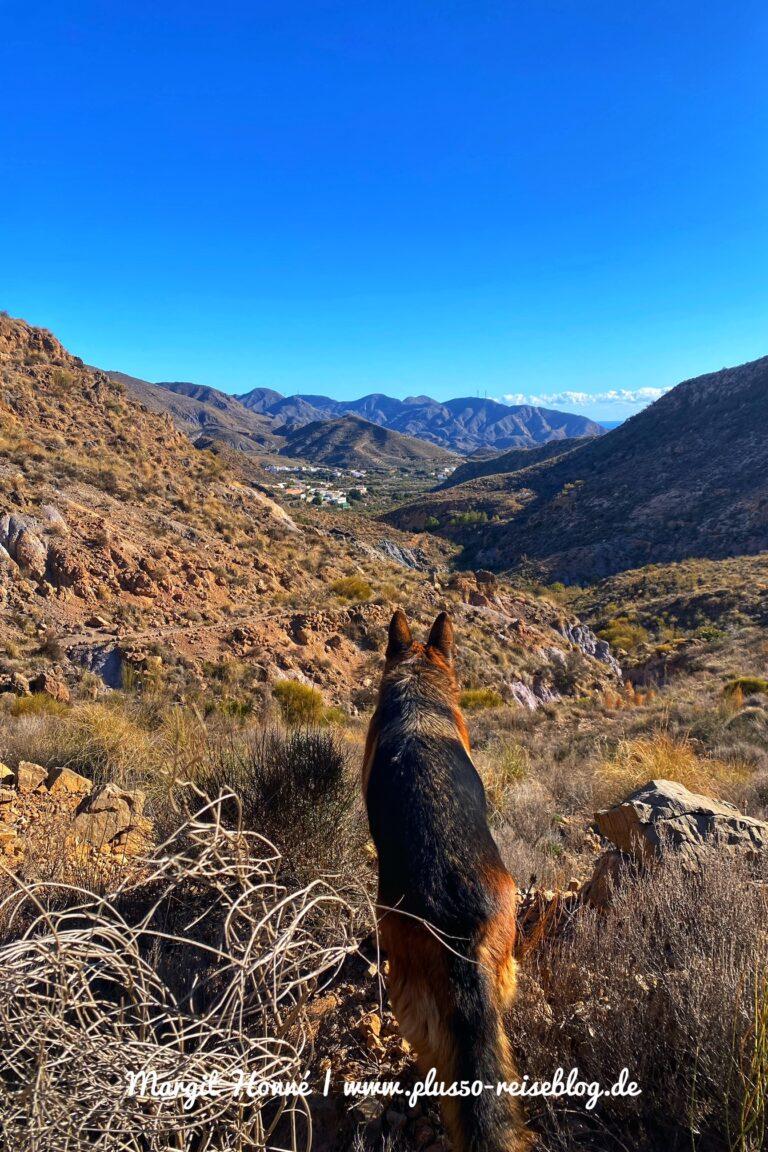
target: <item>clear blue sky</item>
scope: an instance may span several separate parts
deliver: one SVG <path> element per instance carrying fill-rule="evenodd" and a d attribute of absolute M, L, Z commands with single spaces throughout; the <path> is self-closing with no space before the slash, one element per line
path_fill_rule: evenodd
<path fill-rule="evenodd" d="M 367 392 L 535 396 L 588 392 L 565 406 L 615 419 L 634 408 L 598 398 L 612 390 L 657 389 L 694 374 L 768 353 L 768 13 L 763 2 L 479 0 L 207 3 L 124 0 L 0 0 L 0 220 L 1 307 L 50 328 L 87 361 L 153 379 L 189 379 L 236 391 L 263 384 L 284 391 L 323 391 L 344 399 Z"/>

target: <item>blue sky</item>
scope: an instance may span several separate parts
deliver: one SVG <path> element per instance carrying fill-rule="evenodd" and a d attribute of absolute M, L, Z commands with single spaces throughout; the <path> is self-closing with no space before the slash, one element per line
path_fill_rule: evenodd
<path fill-rule="evenodd" d="M 0 0 L 0 81 L 4 114 L 0 119 L 1 307 L 50 328 L 87 361 L 153 379 L 190 379 L 236 392 L 259 385 L 349 398 L 370 391 L 529 398 L 615 420 L 677 380 L 768 353 L 768 103 L 765 78 L 768 14 L 763 3 L 510 1 L 246 3 L 24 2 Z"/>

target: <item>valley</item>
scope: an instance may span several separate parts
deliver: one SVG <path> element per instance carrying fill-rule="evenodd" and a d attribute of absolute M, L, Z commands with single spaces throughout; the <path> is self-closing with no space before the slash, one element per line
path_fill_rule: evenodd
<path fill-rule="evenodd" d="M 139 956 L 130 918 L 152 908 L 157 884 L 167 881 L 175 944 L 156 942 L 153 962 L 183 1005 L 218 987 L 219 969 L 189 960 L 190 986 L 172 950 L 196 957 L 202 944 L 236 951 L 241 943 L 218 932 L 215 912 L 244 878 L 243 836 L 261 882 L 278 886 L 298 918 L 267 944 L 300 953 L 300 993 L 287 1019 L 265 1007 L 257 1027 L 297 1053 L 312 1042 L 311 1074 L 374 1079 L 384 1067 L 411 1082 L 417 1070 L 378 985 L 387 967 L 377 953 L 371 910 L 377 869 L 358 786 L 366 728 L 375 703 L 391 612 L 403 606 L 418 637 L 447 609 L 456 629 L 461 701 L 500 856 L 519 884 L 520 988 L 511 1036 L 527 1071 L 545 1073 L 555 1059 L 588 1062 L 589 1074 L 609 1084 L 616 1062 L 631 1063 L 648 1088 L 639 1101 L 577 1123 L 569 1108 L 532 1106 L 528 1115 L 540 1145 L 603 1152 L 605 1135 L 649 1150 L 687 1140 L 692 1123 L 721 1149 L 725 1122 L 719 1068 L 733 1060 L 734 1011 L 748 1035 L 753 956 L 763 945 L 764 854 L 742 855 L 738 845 L 751 835 L 760 845 L 768 809 L 768 580 L 763 423 L 766 360 L 686 383 L 614 431 L 468 454 L 379 425 L 384 406 L 275 428 L 275 395 L 253 396 L 251 408 L 192 384 L 150 385 L 88 367 L 48 332 L 3 315 L 0 319 L 0 943 L 10 957 L 4 1003 L 16 1005 L 8 1040 L 49 1025 L 55 1009 L 20 997 L 14 957 L 23 954 L 8 909 L 26 906 L 27 892 L 53 916 L 91 892 L 88 916 L 119 921 L 122 952 Z M 437 1108 L 402 1109 L 396 1099 L 350 1109 L 340 1091 L 323 1105 L 312 1100 L 316 1152 L 446 1149 Z M 649 786 L 655 812 L 673 800 L 726 825 L 737 847 L 706 853 L 694 837 L 652 869 L 609 826 L 615 807 Z M 211 1016 L 216 1050 L 250 1043 L 251 1033 Z M 97 1048 L 87 1050 L 105 1106 L 118 1108 Z M 689 1113 L 692 1079 L 669 1054 L 671 1035 L 696 1077 L 695 1119 Z M 710 923 L 727 929 L 730 952 L 712 959 Z M 20 1130 L 27 1104 L 15 1091 L 10 1121 Z M 732 1099 L 741 1099 L 744 1072 L 733 1063 Z M 219 814 L 213 822 L 193 815 L 206 798 Z M 241 1132 L 242 1114 L 228 1114 L 227 1131 Z M 641 1026 L 653 1004 L 655 1027 Z"/>

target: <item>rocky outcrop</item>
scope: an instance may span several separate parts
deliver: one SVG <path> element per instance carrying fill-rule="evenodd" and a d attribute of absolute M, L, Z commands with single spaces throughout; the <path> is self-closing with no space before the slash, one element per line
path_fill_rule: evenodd
<path fill-rule="evenodd" d="M 145 794 L 140 790 L 125 790 L 112 783 L 94 788 L 90 780 L 66 766 L 49 769 L 36 763 L 21 761 L 14 770 L 0 763 L 0 854 L 22 859 L 27 841 L 44 838 L 59 846 L 67 858 L 81 859 L 84 854 L 93 856 L 130 857 L 144 854 L 152 845 L 152 822 L 144 814 Z"/>
<path fill-rule="evenodd" d="M 58 589 L 72 589 L 75 594 L 84 599 L 88 594 L 89 588 L 88 572 L 84 564 L 72 546 L 62 541 L 57 540 L 50 544 L 48 550 L 48 570 L 50 579 L 53 586 Z"/>
<path fill-rule="evenodd" d="M 432 566 L 429 558 L 422 549 L 413 549 L 402 546 L 385 537 L 380 542 L 377 548 L 372 550 L 381 554 L 386 558 L 408 569 L 420 571 L 426 571 Z"/>
<path fill-rule="evenodd" d="M 599 832 L 624 852 L 641 862 L 652 861 L 666 847 L 681 853 L 694 863 L 702 850 L 712 847 L 755 852 L 768 850 L 768 823 L 744 815 L 733 805 L 691 792 L 679 783 L 666 780 L 653 780 L 639 788 L 620 804 L 594 814 Z"/>
<path fill-rule="evenodd" d="M 69 651 L 69 656 L 73 663 L 80 665 L 101 679 L 105 686 L 114 689 L 120 689 L 123 685 L 124 671 L 126 663 L 125 654 L 121 648 L 112 643 L 98 644 L 83 644 L 74 645 Z"/>
<path fill-rule="evenodd" d="M 610 646 L 607 641 L 599 639 L 590 628 L 582 623 L 576 623 L 564 621 L 560 630 L 563 637 L 585 654 L 607 665 L 618 679 L 622 679 L 622 668 L 611 652 Z"/>

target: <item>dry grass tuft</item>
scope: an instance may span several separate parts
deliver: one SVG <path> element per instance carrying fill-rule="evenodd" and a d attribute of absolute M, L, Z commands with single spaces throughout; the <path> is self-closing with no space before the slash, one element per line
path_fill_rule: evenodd
<path fill-rule="evenodd" d="M 702 757 L 695 743 L 687 736 L 674 736 L 663 730 L 621 741 L 613 754 L 601 764 L 597 772 L 595 790 L 595 802 L 603 807 L 616 803 L 651 779 L 666 779 L 676 781 L 692 791 L 727 800 L 737 800 L 751 774 L 748 767 L 737 762 Z"/>
<path fill-rule="evenodd" d="M 615 891 L 612 907 L 603 913 L 582 909 L 560 939 L 545 940 L 523 968 L 511 1035 L 520 1053 L 520 1062 L 531 1079 L 550 1075 L 555 1067 L 579 1067 L 580 1078 L 611 1086 L 625 1066 L 643 1091 L 639 1098 L 602 1100 L 595 1113 L 568 1114 L 569 1101 L 550 1102 L 535 1110 L 536 1123 L 548 1136 L 547 1147 L 654 1148 L 727 1148 L 758 1152 L 764 1123 L 768 1075 L 765 1040 L 768 942 L 768 897 L 764 875 L 755 875 L 746 861 L 713 853 L 693 875 L 679 859 L 669 854 L 651 876 L 637 877 L 628 870 Z"/>

